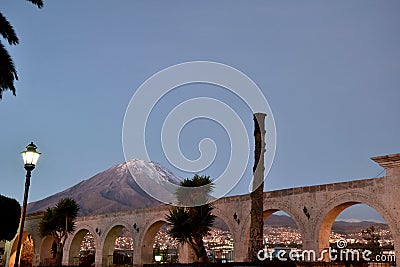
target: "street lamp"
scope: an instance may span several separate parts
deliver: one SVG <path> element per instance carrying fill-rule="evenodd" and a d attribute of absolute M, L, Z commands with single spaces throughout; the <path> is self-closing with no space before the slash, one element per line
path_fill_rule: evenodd
<path fill-rule="evenodd" d="M 157 266 L 159 264 L 162 259 L 162 256 L 160 255 L 156 255 L 154 256 L 155 258 L 156 263 L 157 261 Z"/>
<path fill-rule="evenodd" d="M 34 169 L 41 153 L 36 151 L 36 145 L 32 142 L 27 146 L 25 151 L 21 152 L 23 159 L 24 163 L 24 167 L 27 172 L 26 175 L 24 195 L 22 209 L 22 213 L 21 215 L 19 228 L 17 248 L 15 261 L 14 263 L 14 267 L 18 267 L 19 264 L 22 241 L 22 238 L 26 212 L 27 201 L 30 183 L 31 173 Z"/>

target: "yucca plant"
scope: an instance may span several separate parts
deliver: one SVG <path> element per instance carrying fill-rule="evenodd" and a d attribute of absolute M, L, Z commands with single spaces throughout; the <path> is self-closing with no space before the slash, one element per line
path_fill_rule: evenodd
<path fill-rule="evenodd" d="M 169 214 L 165 217 L 170 227 L 168 232 L 171 237 L 177 239 L 179 243 L 183 244 L 187 243 L 193 250 L 197 258 L 196 261 L 201 262 L 207 262 L 208 260 L 207 254 L 204 246 L 203 237 L 207 236 L 210 232 L 216 216 L 212 215 L 213 205 L 211 202 L 207 202 L 210 198 L 209 194 L 213 188 L 213 183 L 209 176 L 202 176 L 196 175 L 191 179 L 186 179 L 179 184 L 183 187 L 198 187 L 197 193 L 185 194 L 185 190 L 178 189 L 177 194 L 178 201 L 181 206 L 170 209 Z M 206 203 L 198 206 L 187 206 L 186 203 Z"/>

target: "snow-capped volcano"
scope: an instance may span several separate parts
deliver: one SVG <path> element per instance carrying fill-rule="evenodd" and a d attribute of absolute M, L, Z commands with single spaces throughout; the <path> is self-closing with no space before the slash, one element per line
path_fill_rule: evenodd
<path fill-rule="evenodd" d="M 79 214 L 82 216 L 128 210 L 153 206 L 163 204 L 150 196 L 138 185 L 137 181 L 144 181 L 151 180 L 158 183 L 163 183 L 167 182 L 175 184 L 179 184 L 181 179 L 164 167 L 157 163 L 134 159 L 114 166 L 109 169 L 81 182 L 70 188 L 42 200 L 28 204 L 28 213 L 44 210 L 48 207 L 54 206 L 60 198 L 69 197 L 75 199 L 80 206 Z"/>

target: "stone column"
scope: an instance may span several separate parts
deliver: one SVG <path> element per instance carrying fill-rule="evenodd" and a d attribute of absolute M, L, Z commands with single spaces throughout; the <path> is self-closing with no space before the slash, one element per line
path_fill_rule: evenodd
<path fill-rule="evenodd" d="M 259 250 L 263 248 L 263 203 L 264 171 L 265 169 L 264 164 L 265 142 L 265 114 L 261 113 L 256 113 L 254 116 L 254 123 L 255 127 L 254 131 L 255 143 L 255 149 L 253 173 L 253 186 L 251 195 L 250 228 L 250 234 L 248 250 L 248 260 L 253 262 L 258 261 L 257 254 Z"/>
<path fill-rule="evenodd" d="M 40 259 L 41 243 L 41 237 L 39 236 L 38 235 L 35 239 L 32 235 L 33 240 L 34 248 L 33 246 L 34 251 L 33 255 L 32 264 L 33 267 L 41 265 L 40 264 Z"/>
<path fill-rule="evenodd" d="M 183 244 L 180 244 L 178 247 L 178 259 L 179 263 L 191 263 L 194 261 L 195 255 L 194 257 L 194 252 L 187 243 Z"/>
<path fill-rule="evenodd" d="M 386 175 L 383 180 L 384 182 L 384 192 L 378 195 L 387 212 L 390 218 L 385 218 L 390 228 L 394 241 L 394 247 L 397 256 L 400 250 L 400 228 L 397 223 L 400 222 L 400 208 L 399 210 L 400 196 L 399 192 L 400 184 L 400 154 L 392 154 L 390 155 L 381 156 L 370 158 L 377 163 L 386 170 Z"/>

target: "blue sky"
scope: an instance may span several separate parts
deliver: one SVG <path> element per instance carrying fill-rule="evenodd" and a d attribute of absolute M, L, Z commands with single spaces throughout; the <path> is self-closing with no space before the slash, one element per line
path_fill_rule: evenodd
<path fill-rule="evenodd" d="M 194 60 L 208 60 L 227 64 L 247 74 L 262 90 L 274 114 L 277 132 L 277 147 L 275 160 L 265 184 L 267 190 L 375 177 L 383 170 L 368 158 L 374 156 L 400 152 L 400 126 L 398 122 L 400 91 L 400 36 L 398 32 L 400 3 L 396 1 L 200 1 L 123 1 L 87 0 L 72 3 L 66 0 L 46 1 L 43 9 L 39 10 L 25 1 L 2 1 L 1 10 L 14 26 L 20 39 L 20 45 L 7 48 L 12 55 L 18 70 L 17 98 L 6 92 L 0 104 L 0 118 L 2 122 L 0 166 L 1 193 L 21 200 L 25 174 L 19 152 L 32 140 L 43 154 L 33 175 L 29 200 L 35 201 L 65 189 L 124 160 L 121 139 L 124 114 L 130 100 L 138 87 L 153 74 L 171 65 Z M 182 150 L 191 158 L 197 158 L 197 140 L 210 136 L 222 142 L 218 150 L 222 154 L 206 172 L 212 176 L 217 175 L 223 168 L 229 147 L 220 128 L 212 123 L 200 120 L 198 125 L 183 131 Z M 167 97 L 157 108 L 162 115 L 181 101 L 194 96 L 208 96 L 217 98 L 235 107 L 250 131 L 252 123 L 251 113 L 232 96 L 210 86 L 199 93 L 196 85 L 183 88 Z M 153 112 L 154 125 L 150 125 L 153 135 L 149 137 L 156 145 L 162 117 Z M 153 158 L 168 167 L 159 147 L 150 147 Z M 247 187 L 240 183 L 233 193 L 247 193 Z M 373 216 L 364 211 L 360 216 Z"/>

